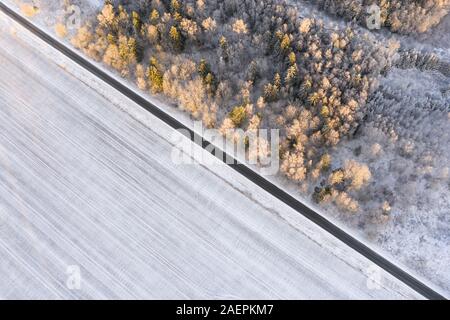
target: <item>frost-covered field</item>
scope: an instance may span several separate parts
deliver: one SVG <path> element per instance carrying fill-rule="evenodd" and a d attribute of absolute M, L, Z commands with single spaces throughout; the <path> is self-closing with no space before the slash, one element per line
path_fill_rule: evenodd
<path fill-rule="evenodd" d="M 279 11 L 289 8 L 287 16 L 302 20 L 314 17 L 323 20 L 308 32 L 318 32 L 305 38 L 314 49 L 296 48 L 292 37 L 285 41 L 300 52 L 307 50 L 309 56 L 296 57 L 300 72 L 300 79 L 306 79 L 305 71 L 312 74 L 311 81 L 317 92 L 324 88 L 322 77 L 324 73 L 308 60 L 317 59 L 317 43 L 326 44 L 327 35 L 335 32 L 342 37 L 346 34 L 345 28 L 349 25 L 356 36 L 351 45 L 355 50 L 361 45 L 370 52 L 370 57 L 364 57 L 364 62 L 373 58 L 379 63 L 375 69 L 372 63 L 362 64 L 371 90 L 355 85 L 352 80 L 356 75 L 351 60 L 345 60 L 348 51 L 344 50 L 344 64 L 333 85 L 339 85 L 342 91 L 359 95 L 357 113 L 346 109 L 346 116 L 332 116 L 330 120 L 348 121 L 349 127 L 357 130 L 339 131 L 339 135 L 323 136 L 326 142 L 318 147 L 314 144 L 315 136 L 306 134 L 313 143 L 306 141 L 301 152 L 296 149 L 295 165 L 288 161 L 285 175 L 272 178 L 279 184 L 311 205 L 311 195 L 317 187 L 322 187 L 320 209 L 348 230 L 380 249 L 396 261 L 421 275 L 446 292 L 450 293 L 450 204 L 449 155 L 450 117 L 450 81 L 449 16 L 435 15 L 441 20 L 419 35 L 411 25 L 400 34 L 391 32 L 391 28 L 370 32 L 361 24 L 349 24 L 338 15 L 328 16 L 326 11 L 308 1 L 291 1 L 279 0 Z M 233 107 L 246 92 L 242 90 L 244 78 L 248 76 L 246 59 L 255 55 L 263 73 L 259 75 L 260 88 L 253 86 L 249 99 L 254 108 L 246 111 L 251 115 L 261 114 L 264 126 L 275 126 L 287 132 L 297 130 L 294 122 L 303 106 L 318 105 L 320 120 L 329 121 L 331 108 L 311 95 L 304 99 L 295 92 L 304 91 L 304 83 L 300 83 L 300 90 L 282 77 L 283 87 L 277 101 L 269 102 L 263 111 L 258 109 L 258 96 L 263 95 L 267 101 L 273 98 L 265 89 L 276 89 L 276 81 L 271 82 L 276 69 L 284 69 L 287 62 L 279 63 L 283 51 L 267 58 L 251 48 L 258 39 L 234 37 L 233 32 L 242 35 L 251 25 L 251 16 L 240 13 L 232 14 L 232 28 L 219 25 L 212 38 L 221 32 L 227 35 L 230 47 L 237 52 L 232 57 L 239 60 L 229 70 L 221 69 L 227 81 L 232 83 L 228 98 L 231 102 L 213 112 L 220 127 L 226 122 Z M 316 175 L 322 154 L 331 155 L 331 172 L 345 171 L 345 161 L 349 159 L 368 167 L 371 178 L 360 191 L 351 189 L 346 183 L 333 185 L 329 195 L 326 187 L 331 177 L 330 171 L 325 170 Z M 82 47 L 85 53 L 121 72 L 125 78 L 148 91 L 147 83 L 139 81 L 139 72 L 130 75 L 123 64 L 111 58 L 111 51 L 103 56 L 101 37 L 94 47 L 78 36 L 76 44 Z M 158 98 L 180 106 L 198 118 L 199 111 L 184 107 L 182 102 L 191 105 L 189 98 L 204 93 L 195 86 L 180 87 L 189 95 L 179 100 L 177 94 L 171 96 L 162 81 Z M 159 65 L 175 64 L 167 48 L 174 44 L 166 44 L 163 35 L 157 44 L 163 47 L 150 52 L 159 58 Z M 196 62 L 205 56 L 213 60 L 216 48 L 219 56 L 225 53 L 218 48 L 202 47 L 202 53 L 190 52 L 188 47 L 182 56 Z M 102 7 L 102 1 L 90 1 L 88 11 L 94 22 Z M 53 31 L 53 26 L 45 25 L 46 10 L 32 17 L 37 22 Z M 219 61 L 211 65 L 216 77 L 220 78 L 221 65 Z M 282 32 L 288 33 L 293 31 L 282 22 L 272 20 L 273 25 L 280 24 Z M 187 122 L 192 120 L 169 107 L 167 110 Z M 298 99 L 302 102 L 288 109 L 291 98 Z M 211 16 L 218 21 L 222 20 L 219 8 Z M 57 8 L 58 4 L 50 1 L 44 2 L 47 8 Z M 172 81 L 174 76 L 167 70 L 163 80 Z M 293 145 L 291 137 L 286 133 L 287 149 Z M 296 144 L 305 137 L 295 131 Z M 282 49 L 285 38 L 282 33 L 278 44 Z M 349 81 L 343 75 L 347 69 L 352 73 Z M 211 121 L 211 109 L 202 120 Z M 74 36 L 73 32 L 67 35 L 67 42 Z M 327 57 L 324 48 L 319 57 Z M 358 208 L 357 212 L 349 212 L 348 208 Z M 162 19 L 171 24 L 170 16 Z M 78 4 L 84 6 L 87 2 L 79 0 Z M 330 93 L 326 93 L 326 98 L 335 97 Z M 198 44 L 188 42 L 194 49 Z M 242 18 L 244 25 L 235 22 Z M 300 167 L 298 159 L 305 160 Z M 338 37 L 337 48 L 342 45 Z M 225 1 L 228 5 L 237 1 Z M 288 26 L 289 18 L 284 17 Z M 272 86 L 264 86 L 268 81 Z"/>
<path fill-rule="evenodd" d="M 216 167 L 214 172 L 201 165 L 174 165 L 171 159 L 173 131 L 157 119 L 147 113 L 16 24 L 0 13 L 0 150 L 0 256 L 0 298 L 191 298 L 206 299 L 253 298 L 355 298 L 392 299 L 421 298 L 417 294 L 387 274 L 285 205 L 260 190 L 226 166 Z M 76 270 L 81 272 L 80 289 L 70 287 L 77 283 L 67 282 Z"/>

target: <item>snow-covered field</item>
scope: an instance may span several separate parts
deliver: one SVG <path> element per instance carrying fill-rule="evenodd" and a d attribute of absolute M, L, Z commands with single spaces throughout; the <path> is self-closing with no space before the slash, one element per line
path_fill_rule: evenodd
<path fill-rule="evenodd" d="M 0 14 L 0 151 L 0 256 L 0 298 L 421 298 L 412 291 L 291 209 L 260 190 L 226 166 L 216 168 L 215 172 L 201 165 L 174 165 L 170 159 L 172 130 L 66 58 Z M 79 267 L 82 285 L 78 290 L 70 280 Z M 124 109 L 133 110 L 133 114 L 125 113 Z"/>
<path fill-rule="evenodd" d="M 449 212 L 450 208 L 448 168 L 450 164 L 449 144 L 450 130 L 450 79 L 440 69 L 420 70 L 413 65 L 410 69 L 393 68 L 386 76 L 379 79 L 380 86 L 376 93 L 369 99 L 367 120 L 365 125 L 361 127 L 357 137 L 350 140 L 343 140 L 332 152 L 333 158 L 344 159 L 355 157 L 369 164 L 373 179 L 365 195 L 360 200 L 365 210 L 363 215 L 354 215 L 338 211 L 335 207 L 325 206 L 316 209 L 321 210 L 326 216 L 394 261 L 432 282 L 438 289 L 450 294 L 450 223 Z M 394 39 L 400 43 L 403 49 L 416 49 L 426 52 L 433 52 L 445 63 L 449 63 L 448 30 L 448 16 L 436 28 L 421 36 L 404 36 L 392 35 L 386 29 L 376 33 L 378 39 Z M 335 17 L 330 18 L 309 4 L 298 1 L 300 7 L 304 5 L 308 6 L 304 13 L 316 15 L 326 20 L 335 21 L 341 25 L 346 24 Z M 272 179 L 298 198 L 302 197 L 297 186 L 291 184 L 283 178 L 277 177 Z M 391 209 L 389 215 L 380 219 L 379 209 L 376 205 L 381 194 L 387 200 Z M 159 105 L 187 124 L 191 121 L 188 116 L 166 106 L 159 100 Z M 85 74 L 75 68 L 71 71 L 90 86 L 94 86 Z M 127 106 L 120 106 L 139 119 L 143 115 Z M 110 90 L 101 87 L 100 91 L 106 96 L 110 95 Z M 43 15 L 36 15 L 34 21 L 42 22 Z M 309 199 L 302 199 L 305 203 L 314 206 Z M 100 4 L 102 1 L 92 1 L 91 5 Z"/>

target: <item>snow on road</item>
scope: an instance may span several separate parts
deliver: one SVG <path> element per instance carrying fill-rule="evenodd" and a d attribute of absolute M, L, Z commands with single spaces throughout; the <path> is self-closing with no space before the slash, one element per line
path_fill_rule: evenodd
<path fill-rule="evenodd" d="M 0 14 L 0 159 L 0 298 L 421 298 L 416 293 L 276 199 L 259 189 L 228 167 L 219 167 L 214 171 L 200 165 L 175 165 L 170 159 L 172 130 L 125 98 Z M 125 108 L 134 110 L 133 116 L 121 110 Z M 76 287 L 79 272 L 81 287 Z"/>

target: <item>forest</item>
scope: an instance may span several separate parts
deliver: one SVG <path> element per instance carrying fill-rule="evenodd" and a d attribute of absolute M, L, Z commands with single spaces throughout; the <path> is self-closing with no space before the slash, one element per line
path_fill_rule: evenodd
<path fill-rule="evenodd" d="M 252 0 L 216 2 L 168 0 L 148 1 L 107 1 L 96 18 L 83 26 L 73 38 L 72 43 L 92 58 L 117 70 L 121 75 L 134 81 L 139 89 L 170 98 L 195 119 L 201 119 L 206 126 L 222 129 L 240 128 L 246 131 L 261 128 L 279 128 L 282 133 L 280 156 L 282 173 L 318 202 L 331 201 L 349 211 L 356 212 L 360 208 L 351 194 L 356 194 L 370 181 L 371 175 L 368 166 L 350 158 L 336 167 L 329 153 L 344 137 L 350 137 L 359 127 L 368 97 L 376 85 L 378 76 L 389 68 L 398 46 L 394 43 L 380 44 L 368 34 L 358 35 L 349 28 L 331 28 L 322 21 L 312 18 L 302 18 L 294 7 L 281 8 L 277 0 L 260 2 Z"/>
<path fill-rule="evenodd" d="M 380 24 L 393 32 L 404 33 L 402 34 L 422 33 L 427 31 L 436 25 L 449 13 L 450 5 L 450 0 L 314 0 L 312 2 L 317 4 L 320 8 L 344 18 L 350 21 L 356 21 L 362 25 L 366 25 L 368 16 L 368 7 L 374 4 L 380 8 Z"/>
<path fill-rule="evenodd" d="M 395 39 L 384 41 L 366 29 L 334 23 L 303 14 L 302 5 L 276 0 L 259 1 L 147 0 L 133 1 L 106 0 L 98 12 L 71 36 L 71 43 L 91 58 L 114 69 L 123 77 L 133 82 L 142 91 L 163 97 L 210 128 L 217 128 L 224 133 L 233 128 L 240 128 L 246 133 L 262 128 L 275 128 L 281 131 L 280 161 L 282 174 L 317 203 L 333 203 L 345 211 L 355 213 L 361 211 L 360 200 L 367 192 L 378 193 L 377 188 L 365 189 L 373 183 L 370 165 L 358 159 L 359 151 L 345 159 L 332 157 L 342 141 L 352 140 L 366 120 L 373 112 L 380 80 L 393 68 L 436 68 L 440 61 L 435 56 L 402 49 L 400 43 Z M 376 1 L 382 9 L 382 24 L 394 32 L 405 33 L 424 32 L 438 21 L 446 7 L 447 1 L 410 1 L 404 6 L 402 1 Z M 314 5 L 353 21 L 362 22 L 368 1 L 319 1 Z M 376 194 L 379 199 L 376 211 L 382 216 L 389 214 L 391 203 Z M 260 138 L 258 152 L 269 154 L 268 142 Z M 380 144 L 373 143 L 373 153 L 379 153 Z M 413 24 L 424 16 L 427 24 Z M 393 128 L 385 128 L 388 135 Z M 395 23 L 398 19 L 402 21 L 399 26 Z"/>

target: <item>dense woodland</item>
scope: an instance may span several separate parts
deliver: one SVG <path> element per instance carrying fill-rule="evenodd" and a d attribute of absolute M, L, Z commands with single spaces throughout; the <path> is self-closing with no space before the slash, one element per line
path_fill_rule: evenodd
<path fill-rule="evenodd" d="M 280 128 L 282 133 L 281 170 L 285 176 L 297 183 L 304 192 L 310 192 L 317 202 L 332 201 L 350 211 L 358 212 L 358 203 L 352 196 L 368 183 L 371 177 L 368 167 L 351 159 L 335 164 L 328 151 L 338 144 L 342 138 L 350 136 L 358 128 L 365 104 L 379 74 L 388 69 L 397 46 L 378 43 L 368 35 L 355 35 L 354 31 L 325 25 L 324 21 L 300 18 L 298 9 L 272 0 L 262 1 L 251 0 L 215 2 L 170 0 L 148 1 L 107 1 L 98 16 L 79 30 L 72 43 L 91 57 L 116 69 L 122 76 L 133 80 L 140 89 L 170 98 L 196 119 L 200 119 L 208 126 L 222 129 L 239 128 L 247 131 L 262 128 Z"/>
<path fill-rule="evenodd" d="M 329 12 L 352 21 L 356 21 L 365 26 L 368 16 L 367 8 L 373 4 L 378 5 L 381 10 L 380 22 L 382 26 L 389 28 L 391 31 L 406 34 L 421 33 L 425 32 L 440 22 L 443 17 L 449 13 L 450 7 L 450 0 L 313 0 L 312 2 L 316 3 L 322 8 Z"/>

